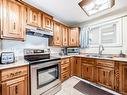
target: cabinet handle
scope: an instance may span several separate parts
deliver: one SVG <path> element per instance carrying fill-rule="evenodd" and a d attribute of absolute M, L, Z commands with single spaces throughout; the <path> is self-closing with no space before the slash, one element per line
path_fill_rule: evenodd
<path fill-rule="evenodd" d="M 34 22 L 36 20 L 36 16 L 34 14 L 33 18 L 34 16 Z"/>
<path fill-rule="evenodd" d="M 59 40 L 59 37 L 57 37 L 57 40 Z"/>
<path fill-rule="evenodd" d="M 18 86 L 16 86 L 15 89 L 15 93 L 18 94 Z"/>
<path fill-rule="evenodd" d="M 105 72 L 103 72 L 103 76 L 105 77 Z"/>
<path fill-rule="evenodd" d="M 16 25 L 14 21 L 14 25 L 13 29 L 15 30 L 16 29 Z"/>
<path fill-rule="evenodd" d="M 63 40 L 66 41 L 66 39 Z"/>
<path fill-rule="evenodd" d="M 63 70 L 67 70 L 67 67 L 66 67 L 64 68 L 63 69 Z"/>
<path fill-rule="evenodd" d="M 74 42 L 74 39 L 72 39 L 72 42 Z"/>
<path fill-rule="evenodd" d="M 87 67 L 87 71 L 88 73 L 88 69 Z"/>

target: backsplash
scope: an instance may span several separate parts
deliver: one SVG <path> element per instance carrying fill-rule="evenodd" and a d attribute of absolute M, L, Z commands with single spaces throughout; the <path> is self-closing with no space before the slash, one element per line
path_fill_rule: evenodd
<path fill-rule="evenodd" d="M 26 39 L 24 42 L 22 41 L 6 40 L 1 40 L 1 46 L 0 44 L 1 48 L 1 52 L 2 51 L 14 52 L 15 54 L 15 56 L 23 56 L 23 51 L 25 48 L 40 49 L 50 48 L 52 53 L 59 53 L 61 49 L 62 48 L 57 48 L 57 49 L 54 47 L 49 47 L 48 44 L 48 38 L 38 37 L 34 36 L 30 36 L 28 35 L 27 34 Z"/>

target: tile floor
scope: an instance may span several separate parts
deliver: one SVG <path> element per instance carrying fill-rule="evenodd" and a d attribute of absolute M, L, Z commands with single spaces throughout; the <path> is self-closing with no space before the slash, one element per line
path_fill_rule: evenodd
<path fill-rule="evenodd" d="M 54 95 L 84 95 L 84 94 L 73 88 L 80 80 L 81 80 L 83 79 L 80 79 L 76 77 L 71 77 L 71 78 L 62 83 L 62 89 L 57 93 Z M 105 89 L 107 91 L 111 92 L 115 95 L 122 95 L 120 94 L 119 94 L 113 91 L 107 89 L 103 87 L 101 87 L 101 89 Z M 86 81 L 85 82 L 92 84 L 90 82 Z M 93 83 L 92 85 L 94 85 Z M 84 81 L 85 80 L 83 80 L 83 81 Z"/>

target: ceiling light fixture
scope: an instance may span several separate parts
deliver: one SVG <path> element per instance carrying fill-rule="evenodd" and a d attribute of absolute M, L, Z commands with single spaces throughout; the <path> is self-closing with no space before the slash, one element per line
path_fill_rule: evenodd
<path fill-rule="evenodd" d="M 85 11 L 88 16 L 95 14 L 102 11 L 113 7 L 115 3 L 115 0 L 82 0 L 79 4 L 80 7 Z"/>

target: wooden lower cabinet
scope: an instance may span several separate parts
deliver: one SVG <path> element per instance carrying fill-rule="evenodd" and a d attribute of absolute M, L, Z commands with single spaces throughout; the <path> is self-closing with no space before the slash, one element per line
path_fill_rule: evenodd
<path fill-rule="evenodd" d="M 97 75 L 98 75 L 97 79 L 97 83 L 102 85 L 108 88 L 113 89 L 114 89 L 114 69 L 113 68 L 103 67 L 98 67 L 97 70 Z"/>
<path fill-rule="evenodd" d="M 25 76 L 23 77 L 18 78 L 3 82 L 2 85 L 2 95 L 27 95 L 27 77 Z"/>
<path fill-rule="evenodd" d="M 0 78 L 1 76 L 0 83 L 0 95 L 29 95 L 28 84 L 28 67 L 26 66 L 22 66 L 24 67 L 19 67 L 13 68 L 2 70 L 0 72 Z"/>
<path fill-rule="evenodd" d="M 119 69 L 120 77 L 119 85 L 120 93 L 124 94 L 122 95 L 127 95 L 127 63 L 121 62 L 120 65 Z"/>
<path fill-rule="evenodd" d="M 92 81 L 94 80 L 94 66 L 90 64 L 88 64 L 82 63 L 82 70 L 81 68 L 82 74 L 82 78 L 87 80 Z"/>
<path fill-rule="evenodd" d="M 70 77 L 70 58 L 65 58 L 61 60 L 60 69 L 61 67 L 61 80 L 62 82 L 66 80 Z"/>
<path fill-rule="evenodd" d="M 71 76 L 76 76 L 81 78 L 81 58 L 79 57 L 72 57 L 71 60 Z"/>

